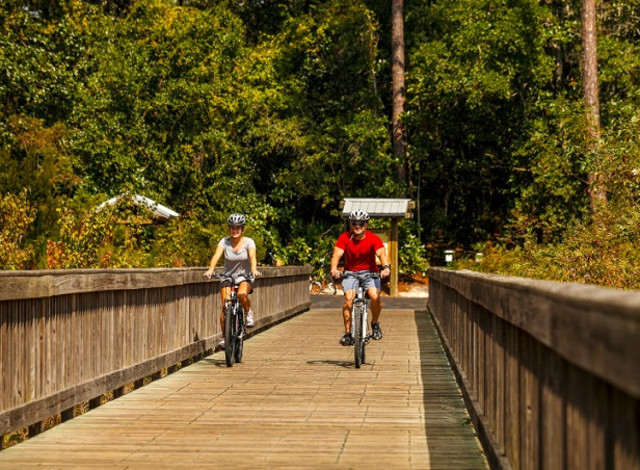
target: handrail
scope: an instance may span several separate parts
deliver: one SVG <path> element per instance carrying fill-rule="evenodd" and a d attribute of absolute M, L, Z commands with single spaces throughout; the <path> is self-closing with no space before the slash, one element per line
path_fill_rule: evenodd
<path fill-rule="evenodd" d="M 68 414 L 75 406 L 132 383 L 211 352 L 221 335 L 219 282 L 203 278 L 204 268 L 181 268 L 177 269 L 138 269 L 17 271 L 0 273 L 0 436 L 37 423 L 59 413 Z M 261 267 L 262 276 L 256 280 L 252 303 L 256 316 L 255 332 L 310 308 L 309 284 L 310 266 L 288 266 L 284 267 Z"/>
<path fill-rule="evenodd" d="M 437 325 L 487 453 L 497 468 L 579 468 L 584 459 L 603 462 L 606 468 L 640 468 L 640 423 L 638 419 L 640 382 L 640 292 L 615 290 L 572 283 L 559 283 L 436 268 L 429 269 L 429 309 Z"/>
<path fill-rule="evenodd" d="M 127 290 L 133 290 L 141 288 L 158 288 L 172 286 L 203 283 L 202 268 L 148 268 L 143 269 L 79 269 L 57 270 L 9 271 L 0 271 L 0 301 L 22 299 L 30 299 L 94 291 Z M 285 266 L 276 268 L 270 267 L 260 267 L 262 278 L 281 277 L 299 274 L 301 269 L 306 272 L 309 268 L 298 266 Z"/>

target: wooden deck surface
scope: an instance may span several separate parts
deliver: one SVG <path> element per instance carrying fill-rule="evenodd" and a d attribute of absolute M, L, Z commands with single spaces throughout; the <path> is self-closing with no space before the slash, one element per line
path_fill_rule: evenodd
<path fill-rule="evenodd" d="M 427 312 L 385 309 L 381 318 L 384 340 L 370 342 L 367 348 L 367 363 L 358 371 L 353 366 L 353 351 L 338 344 L 342 331 L 341 314 L 335 309 L 314 309 L 250 338 L 245 344 L 244 362 L 227 369 L 222 351 L 30 439 L 0 452 L 0 469 L 43 468 L 159 469 L 164 468 L 355 468 L 484 469 L 488 467 L 451 370 Z"/>

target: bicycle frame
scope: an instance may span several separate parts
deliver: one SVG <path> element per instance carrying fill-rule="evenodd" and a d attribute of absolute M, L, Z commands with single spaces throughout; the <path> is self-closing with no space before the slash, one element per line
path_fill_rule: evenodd
<path fill-rule="evenodd" d="M 360 368 L 361 364 L 365 362 L 365 347 L 369 340 L 368 329 L 368 297 L 363 286 L 366 280 L 380 277 L 377 273 L 371 273 L 367 272 L 358 274 L 354 273 L 345 273 L 344 278 L 350 277 L 355 278 L 358 282 L 356 289 L 356 295 L 354 299 L 351 315 L 351 330 L 354 341 L 354 360 L 356 368 Z"/>
<path fill-rule="evenodd" d="M 243 313 L 243 308 L 240 303 L 237 297 L 237 286 L 233 284 L 230 288 L 230 295 L 226 302 L 225 312 L 230 311 L 233 316 L 239 316 L 238 321 L 233 317 L 234 322 L 232 324 L 236 327 L 232 329 L 232 336 L 236 338 L 242 338 L 244 335 L 244 325 L 242 319 L 243 315 L 237 315 Z M 243 328 L 239 329 L 238 327 L 241 323 Z"/>
<path fill-rule="evenodd" d="M 217 275 L 216 277 L 222 282 L 227 281 L 230 283 L 229 290 L 229 296 L 225 299 L 224 316 L 225 358 L 228 367 L 232 367 L 235 362 L 241 362 L 243 349 L 243 341 L 246 331 L 244 320 L 244 310 L 238 299 L 237 294 L 238 286 L 242 281 L 230 276 Z"/>

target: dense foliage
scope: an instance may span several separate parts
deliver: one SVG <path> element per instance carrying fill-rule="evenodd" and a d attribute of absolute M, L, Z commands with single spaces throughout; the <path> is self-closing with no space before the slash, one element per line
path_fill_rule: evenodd
<path fill-rule="evenodd" d="M 407 105 L 402 119 L 408 132 L 409 185 L 403 188 L 394 181 L 397 162 L 390 149 L 389 2 L 377 0 L 278 1 L 130 0 L 111 2 L 80 0 L 35 1 L 7 0 L 0 5 L 0 267 L 4 269 L 205 265 L 231 211 L 246 212 L 262 261 L 321 264 L 341 228 L 339 201 L 345 197 L 410 197 L 419 201 L 416 223 L 401 223 L 401 271 L 406 275 L 426 269 L 424 243 L 453 247 L 493 246 L 474 267 L 538 277 L 557 271 L 556 279 L 571 279 L 637 288 L 632 279 L 640 261 L 632 238 L 638 234 L 637 202 L 640 195 L 640 36 L 637 29 L 640 0 L 599 2 L 599 67 L 603 136 L 595 149 L 587 143 L 581 91 L 579 1 L 423 0 L 405 3 Z M 162 225 L 149 225 L 145 211 L 126 202 L 98 211 L 99 204 L 115 195 L 142 194 L 177 211 L 181 217 Z M 600 215 L 590 211 L 585 177 L 592 171 L 602 176 L 609 201 Z M 605 247 L 611 259 L 585 262 L 586 246 Z"/>

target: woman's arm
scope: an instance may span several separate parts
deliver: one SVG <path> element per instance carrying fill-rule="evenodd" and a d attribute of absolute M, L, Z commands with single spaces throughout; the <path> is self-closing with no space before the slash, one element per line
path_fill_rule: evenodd
<path fill-rule="evenodd" d="M 204 276 L 210 279 L 214 272 L 214 270 L 216 266 L 224 251 L 224 249 L 222 246 L 218 246 L 210 262 L 209 269 L 205 272 Z"/>
<path fill-rule="evenodd" d="M 251 266 L 251 273 L 254 277 L 258 277 L 262 274 L 257 270 L 257 263 L 256 248 L 252 247 L 248 249 L 248 253 Z"/>

